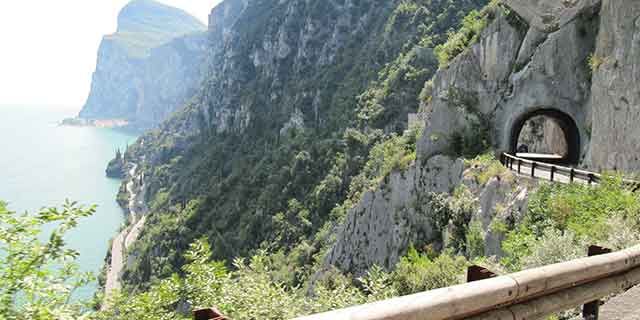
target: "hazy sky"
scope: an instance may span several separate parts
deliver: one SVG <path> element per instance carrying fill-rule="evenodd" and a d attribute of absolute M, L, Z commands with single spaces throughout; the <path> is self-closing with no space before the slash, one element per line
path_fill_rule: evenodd
<path fill-rule="evenodd" d="M 88 95 L 92 73 L 95 67 L 97 52 L 102 36 L 116 31 L 118 12 L 129 0 L 0 0 L 0 105 L 14 104 L 23 105 L 50 105 L 80 109 Z M 160 2 L 180 8 L 194 15 L 206 24 L 209 12 L 220 0 L 159 0 Z"/>

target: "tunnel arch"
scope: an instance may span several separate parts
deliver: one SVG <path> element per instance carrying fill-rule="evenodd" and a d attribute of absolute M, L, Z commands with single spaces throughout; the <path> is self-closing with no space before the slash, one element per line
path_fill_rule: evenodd
<path fill-rule="evenodd" d="M 509 135 L 508 148 L 509 153 L 513 154 L 517 154 L 518 143 L 520 135 L 527 121 L 539 116 L 547 117 L 553 120 L 558 124 L 562 131 L 566 140 L 567 146 L 567 152 L 563 158 L 554 162 L 558 164 L 574 165 L 579 163 L 581 152 L 581 140 L 579 127 L 573 117 L 568 114 L 557 109 L 549 108 L 540 108 L 524 113 L 515 119 L 511 127 Z"/>

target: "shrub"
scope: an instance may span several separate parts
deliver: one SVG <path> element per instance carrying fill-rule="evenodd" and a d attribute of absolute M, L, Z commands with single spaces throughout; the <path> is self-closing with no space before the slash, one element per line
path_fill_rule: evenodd
<path fill-rule="evenodd" d="M 593 73 L 597 72 L 601 66 L 606 60 L 607 59 L 598 56 L 592 53 L 588 58 L 588 63 L 589 67 L 592 72 Z"/>
<path fill-rule="evenodd" d="M 71 302 L 74 290 L 93 281 L 93 275 L 81 274 L 75 261 L 78 256 L 77 252 L 66 247 L 64 239 L 66 233 L 77 226 L 80 219 L 92 215 L 96 209 L 92 207 L 87 209 L 78 207 L 75 202 L 66 202 L 61 210 L 55 208 L 43 209 L 34 214 L 18 214 L 7 209 L 5 203 L 0 202 L 0 319 L 32 319 L 39 320 L 80 318 L 87 307 L 78 302 Z"/>
<path fill-rule="evenodd" d="M 563 233 L 550 227 L 539 240 L 533 243 L 533 245 L 530 249 L 530 254 L 522 258 L 522 267 L 526 269 L 538 267 L 572 260 L 586 256 L 588 245 L 585 241 L 578 238 L 571 232 L 567 232 Z"/>
<path fill-rule="evenodd" d="M 474 10 L 469 13 L 462 21 L 460 29 L 456 32 L 449 32 L 448 39 L 444 44 L 439 45 L 435 48 L 435 52 L 441 67 L 446 67 L 449 63 L 452 60 L 467 49 L 471 45 L 478 41 L 482 31 L 486 28 L 490 21 L 493 17 L 499 1 L 493 1 L 480 11 Z"/>
<path fill-rule="evenodd" d="M 513 179 L 513 174 L 496 159 L 492 153 L 487 153 L 478 156 L 470 160 L 465 160 L 465 166 L 470 169 L 468 172 L 477 180 L 480 185 L 484 185 L 492 178 L 497 177 L 508 181 Z"/>
<path fill-rule="evenodd" d="M 400 295 L 405 295 L 449 286 L 461 283 L 466 268 L 468 263 L 463 257 L 455 256 L 450 253 L 445 253 L 432 260 L 425 254 L 418 253 L 412 246 L 408 252 L 407 256 L 401 259 L 397 266 L 392 278 L 394 287 Z"/>
<path fill-rule="evenodd" d="M 473 221 L 469 226 L 468 231 L 466 237 L 466 255 L 468 259 L 472 259 L 485 256 L 484 245 L 484 239 L 482 225 L 479 221 Z"/>
<path fill-rule="evenodd" d="M 593 186 L 574 184 L 569 185 L 551 184 L 542 185 L 530 198 L 527 216 L 517 228 L 509 233 L 502 245 L 507 255 L 502 262 L 511 269 L 516 270 L 522 267 L 533 266 L 569 260 L 574 257 L 584 255 L 587 243 L 606 244 L 616 249 L 630 246 L 640 241 L 637 235 L 638 227 L 638 216 L 640 212 L 640 199 L 625 186 L 621 177 L 604 176 L 600 184 Z"/>

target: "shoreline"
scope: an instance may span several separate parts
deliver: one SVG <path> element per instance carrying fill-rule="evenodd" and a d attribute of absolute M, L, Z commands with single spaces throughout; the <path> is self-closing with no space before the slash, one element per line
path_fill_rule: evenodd
<path fill-rule="evenodd" d="M 59 126 L 80 127 L 85 127 L 108 128 L 122 128 L 130 126 L 130 121 L 123 119 L 85 119 L 75 117 L 77 118 L 66 118 L 59 122 Z"/>

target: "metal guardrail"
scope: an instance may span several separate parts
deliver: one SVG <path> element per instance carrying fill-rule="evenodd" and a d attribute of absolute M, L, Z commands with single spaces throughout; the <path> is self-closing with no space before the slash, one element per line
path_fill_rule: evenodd
<path fill-rule="evenodd" d="M 623 251 L 584 258 L 487 279 L 378 302 L 299 318 L 298 320 L 413 320 L 501 319 L 518 320 L 540 319 L 558 312 L 567 310 L 580 305 L 592 303 L 596 300 L 640 284 L 640 245 Z"/>
<path fill-rule="evenodd" d="M 563 175 L 569 178 L 569 182 L 572 183 L 579 179 L 591 184 L 600 182 L 602 177 L 600 174 L 568 167 L 556 165 L 520 158 L 510 154 L 504 153 L 501 156 L 501 163 L 511 170 L 515 171 L 519 174 L 529 173 L 532 177 L 536 177 L 536 170 L 550 172 L 550 181 L 555 182 L 558 175 Z M 523 170 L 525 165 L 529 167 L 529 172 Z"/>
<path fill-rule="evenodd" d="M 549 172 L 549 180 L 552 182 L 559 182 L 558 176 L 561 175 L 568 178 L 569 183 L 573 183 L 579 180 L 581 180 L 589 184 L 598 184 L 602 179 L 602 175 L 598 173 L 581 170 L 575 168 L 562 166 L 521 158 L 504 152 L 501 156 L 500 162 L 506 167 L 520 174 L 527 174 L 534 178 L 540 178 L 536 176 L 536 170 Z M 640 182 L 628 179 L 623 179 L 623 182 L 631 188 L 633 192 L 640 190 Z"/>

